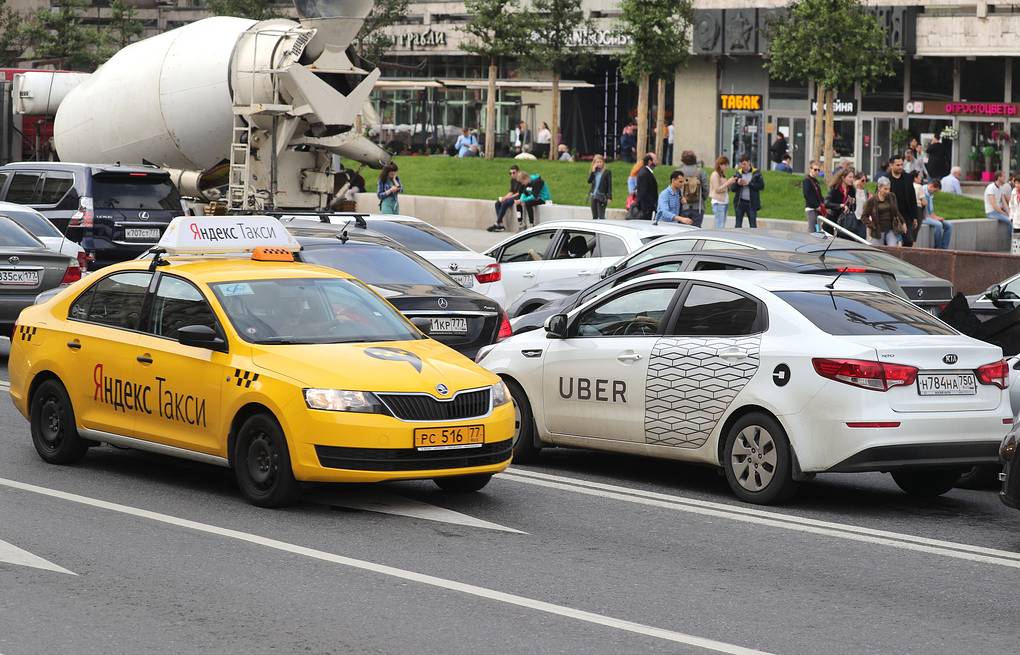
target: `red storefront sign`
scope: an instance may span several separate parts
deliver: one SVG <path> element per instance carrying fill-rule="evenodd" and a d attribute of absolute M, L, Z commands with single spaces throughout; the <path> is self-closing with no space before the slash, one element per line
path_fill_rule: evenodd
<path fill-rule="evenodd" d="M 916 114 L 1005 117 L 1020 116 L 1020 104 L 992 102 L 958 102 L 915 101 L 907 103 L 907 113 Z"/>

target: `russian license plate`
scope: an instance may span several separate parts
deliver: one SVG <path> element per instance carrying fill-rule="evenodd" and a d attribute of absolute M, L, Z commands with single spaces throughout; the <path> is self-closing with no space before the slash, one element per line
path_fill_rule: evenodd
<path fill-rule="evenodd" d="M 974 374 L 919 374 L 917 381 L 919 396 L 942 396 L 977 395 L 977 383 Z"/>
<path fill-rule="evenodd" d="M 39 271 L 17 270 L 0 270 L 0 285 L 9 286 L 38 286 L 39 282 Z"/>
<path fill-rule="evenodd" d="M 141 239 L 154 241 L 158 241 L 160 237 L 160 229 L 125 228 L 125 237 L 128 239 Z"/>
<path fill-rule="evenodd" d="M 441 317 L 439 318 L 431 318 L 430 334 L 466 334 L 468 330 L 467 319 L 456 317 Z"/>
<path fill-rule="evenodd" d="M 470 288 L 474 286 L 474 276 L 469 274 L 451 274 L 451 277 L 462 286 L 466 288 Z"/>
<path fill-rule="evenodd" d="M 418 428 L 414 430 L 414 445 L 416 449 L 425 451 L 432 450 L 443 450 L 481 447 L 484 442 L 484 425 L 471 425 L 469 426 Z"/>

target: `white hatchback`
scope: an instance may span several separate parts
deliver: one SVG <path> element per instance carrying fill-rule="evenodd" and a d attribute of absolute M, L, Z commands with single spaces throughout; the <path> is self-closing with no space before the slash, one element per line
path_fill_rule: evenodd
<path fill-rule="evenodd" d="M 998 446 L 1014 420 L 1008 396 L 1009 369 L 999 348 L 962 335 L 924 310 L 898 297 L 860 282 L 781 273 L 725 271 L 658 274 L 636 278 L 570 312 L 549 318 L 546 331 L 528 331 L 480 352 L 478 362 L 506 379 L 520 414 L 514 461 L 528 461 L 544 446 L 583 447 L 704 463 L 722 468 L 733 492 L 744 501 L 767 504 L 790 498 L 799 483 L 819 472 L 890 471 L 896 483 L 908 493 L 932 497 L 949 491 L 965 468 L 998 462 Z"/>

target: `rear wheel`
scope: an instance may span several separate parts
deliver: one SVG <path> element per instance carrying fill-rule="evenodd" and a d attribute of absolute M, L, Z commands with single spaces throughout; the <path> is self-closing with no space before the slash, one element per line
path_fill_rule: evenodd
<path fill-rule="evenodd" d="M 88 445 L 78 434 L 72 405 L 64 387 L 58 380 L 50 379 L 41 383 L 32 396 L 30 407 L 30 427 L 33 443 L 40 457 L 45 461 L 52 464 L 70 464 L 78 461 L 87 453 Z"/>
<path fill-rule="evenodd" d="M 983 464 L 974 467 L 964 472 L 958 479 L 955 485 L 958 488 L 978 490 L 984 490 L 999 489 L 1001 485 L 999 481 L 998 476 L 1002 469 L 1001 464 Z"/>
<path fill-rule="evenodd" d="M 539 458 L 541 448 L 535 445 L 535 432 L 536 428 L 532 411 L 526 393 L 518 384 L 509 380 L 505 380 L 510 391 L 515 410 L 515 425 L 513 439 L 513 461 L 524 464 L 534 462 Z"/>
<path fill-rule="evenodd" d="M 487 485 L 492 478 L 492 474 L 478 474 L 462 476 L 434 478 L 434 483 L 444 491 L 459 493 L 466 493 L 479 491 Z"/>
<path fill-rule="evenodd" d="M 931 498 L 943 495 L 954 487 L 961 474 L 960 469 L 906 469 L 892 472 L 891 474 L 895 482 L 903 491 L 912 496 Z"/>
<path fill-rule="evenodd" d="M 726 435 L 723 466 L 727 480 L 734 494 L 744 501 L 759 504 L 771 504 L 780 503 L 792 497 L 799 485 L 792 477 L 792 459 L 788 439 L 781 425 L 772 417 L 755 411 L 739 419 L 731 426 Z"/>
<path fill-rule="evenodd" d="M 246 419 L 238 431 L 234 446 L 233 467 L 240 490 L 247 500 L 256 506 L 272 508 L 283 507 L 293 503 L 300 494 L 300 488 L 293 474 L 286 440 L 282 430 L 274 418 L 266 414 L 257 414 Z"/>

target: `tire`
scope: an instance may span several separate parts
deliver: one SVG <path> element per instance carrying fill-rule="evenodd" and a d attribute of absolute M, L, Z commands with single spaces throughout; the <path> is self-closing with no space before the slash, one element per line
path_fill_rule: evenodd
<path fill-rule="evenodd" d="M 487 485 L 492 478 L 492 474 L 477 474 L 473 475 L 435 478 L 434 481 L 437 486 L 444 491 L 458 493 L 467 493 L 479 491 Z"/>
<path fill-rule="evenodd" d="M 998 476 L 1002 469 L 1001 464 L 984 464 L 973 467 L 964 472 L 958 479 L 955 485 L 958 488 L 977 490 L 998 490 L 1001 486 Z"/>
<path fill-rule="evenodd" d="M 799 486 L 792 476 L 793 471 L 791 451 L 785 431 L 775 419 L 764 413 L 755 412 L 743 416 L 730 427 L 725 436 L 724 458 L 722 464 L 727 481 L 734 494 L 743 501 L 758 504 L 779 504 L 791 498 Z"/>
<path fill-rule="evenodd" d="M 242 495 L 252 504 L 260 507 L 277 508 L 292 504 L 300 496 L 300 487 L 293 474 L 286 439 L 276 420 L 268 414 L 255 414 L 243 422 L 235 439 L 232 465 Z"/>
<path fill-rule="evenodd" d="M 87 452 L 89 445 L 78 433 L 72 404 L 64 387 L 56 378 L 42 382 L 33 394 L 30 403 L 30 426 L 33 443 L 40 457 L 48 463 L 62 465 L 74 463 L 81 460 Z"/>
<path fill-rule="evenodd" d="M 952 489 L 956 484 L 962 472 L 958 469 L 905 469 L 892 472 L 892 476 L 897 485 L 905 492 L 912 496 L 927 498 L 933 498 L 944 494 Z"/>
<path fill-rule="evenodd" d="M 524 464 L 532 463 L 538 460 L 540 456 L 541 448 L 535 445 L 535 434 L 536 428 L 530 403 L 525 392 L 516 382 L 509 380 L 504 380 L 510 390 L 515 409 L 515 429 L 513 437 L 514 442 L 513 449 L 513 462 Z"/>

